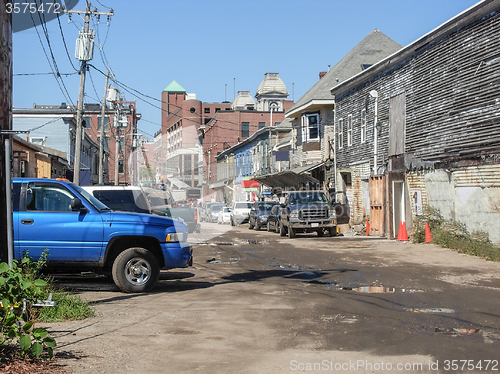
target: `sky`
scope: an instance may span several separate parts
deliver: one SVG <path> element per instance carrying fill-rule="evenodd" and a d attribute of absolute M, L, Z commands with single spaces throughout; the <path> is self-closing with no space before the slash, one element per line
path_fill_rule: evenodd
<path fill-rule="evenodd" d="M 406 46 L 476 3 L 476 0 L 211 0 L 91 0 L 92 8 L 102 12 L 114 11 L 108 25 L 105 15 L 91 20 L 90 26 L 96 33 L 94 55 L 86 80 L 84 103 L 100 103 L 103 97 L 106 71 L 111 70 L 115 81 L 110 83 L 122 92 L 126 101 L 136 101 L 137 109 L 142 117 L 138 124 L 139 132 L 150 140 L 161 127 L 161 92 L 174 80 L 190 93 L 203 102 L 233 101 L 238 91 L 249 91 L 254 96 L 266 73 L 277 73 L 286 85 L 290 99 L 297 101 L 318 81 L 320 72 L 332 67 L 374 29 L 378 29 L 402 46 Z M 67 14 L 61 14 L 60 18 L 49 22 L 45 25 L 14 33 L 13 38 L 13 107 L 18 108 L 29 108 L 35 104 L 52 105 L 77 104 L 80 79 L 78 72 L 80 63 L 75 57 L 75 42 L 83 25 L 83 19 L 74 13 L 70 21 Z M 85 0 L 80 0 L 72 10 L 85 10 Z M 59 72 L 60 78 L 56 79 L 54 72 Z"/>

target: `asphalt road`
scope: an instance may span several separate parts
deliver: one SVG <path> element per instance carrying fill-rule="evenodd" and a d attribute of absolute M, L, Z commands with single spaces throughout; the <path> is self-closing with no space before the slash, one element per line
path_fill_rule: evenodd
<path fill-rule="evenodd" d="M 264 231 L 248 230 L 246 224 L 236 227 L 215 238 L 203 241 L 203 232 L 212 234 L 221 225 L 204 223 L 194 249 L 194 264 L 192 268 L 162 272 L 161 281 L 151 294 L 121 294 L 113 284 L 95 276 L 58 277 L 60 284 L 72 288 L 84 298 L 92 301 L 99 316 L 90 319 L 46 325 L 58 342 L 56 357 L 72 373 L 199 373 L 311 373 L 330 372 L 361 373 L 384 372 L 424 373 L 461 372 L 494 373 L 500 372 L 500 264 L 460 254 L 429 244 L 413 244 L 370 237 L 318 237 L 314 234 L 299 234 L 294 240 Z"/>

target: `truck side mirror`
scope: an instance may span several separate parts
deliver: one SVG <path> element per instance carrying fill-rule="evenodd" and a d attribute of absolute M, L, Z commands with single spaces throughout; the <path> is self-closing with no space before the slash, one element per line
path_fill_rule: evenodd
<path fill-rule="evenodd" d="M 88 212 L 84 205 L 83 205 L 81 200 L 78 198 L 72 198 L 71 201 L 71 207 L 73 211 L 81 210 L 79 211 L 83 213 L 84 213 Z"/>

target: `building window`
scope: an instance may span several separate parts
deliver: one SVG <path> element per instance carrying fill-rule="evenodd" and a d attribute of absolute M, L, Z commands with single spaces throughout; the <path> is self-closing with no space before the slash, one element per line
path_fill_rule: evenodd
<path fill-rule="evenodd" d="M 119 174 L 124 174 L 124 162 L 123 160 L 119 160 L 118 163 L 118 170 Z"/>
<path fill-rule="evenodd" d="M 241 127 L 241 136 L 244 138 L 248 138 L 250 135 L 250 126 L 249 122 L 242 122 Z"/>
<path fill-rule="evenodd" d="M 109 116 L 105 116 L 107 117 L 104 117 L 104 130 L 105 132 L 109 132 Z M 98 117 L 98 131 L 100 131 L 101 127 L 101 117 Z"/>
<path fill-rule="evenodd" d="M 109 137 L 107 136 L 106 135 L 103 139 L 103 146 L 104 152 L 109 152 Z M 100 136 L 98 136 L 97 141 L 98 144 L 100 144 Z"/>
<path fill-rule="evenodd" d="M 319 141 L 319 114 L 307 114 L 302 116 L 301 121 L 302 119 L 302 143 L 314 141 Z"/>
<path fill-rule="evenodd" d="M 206 107 L 205 109 L 204 107 L 204 113 L 209 114 L 210 112 L 210 108 Z"/>
<path fill-rule="evenodd" d="M 364 108 L 361 112 L 361 133 L 360 135 L 361 139 L 361 143 L 365 143 L 366 141 L 366 111 Z"/>
<path fill-rule="evenodd" d="M 91 128 L 91 123 L 92 121 L 90 116 L 84 116 L 82 119 L 82 127 L 87 128 Z"/>
<path fill-rule="evenodd" d="M 352 115 L 348 115 L 347 132 L 347 140 L 348 146 L 352 146 Z"/>
<path fill-rule="evenodd" d="M 338 147 L 339 149 L 343 148 L 343 119 L 341 118 L 338 123 L 338 130 L 337 134 L 338 138 Z"/>
<path fill-rule="evenodd" d="M 261 129 L 265 127 L 265 122 L 259 122 L 259 129 Z"/>
<path fill-rule="evenodd" d="M 125 150 L 125 136 L 120 136 L 119 141 L 119 147 L 118 151 L 120 152 Z"/>
<path fill-rule="evenodd" d="M 30 142 L 39 146 L 45 146 L 47 138 L 48 137 L 31 137 L 30 140 Z"/>

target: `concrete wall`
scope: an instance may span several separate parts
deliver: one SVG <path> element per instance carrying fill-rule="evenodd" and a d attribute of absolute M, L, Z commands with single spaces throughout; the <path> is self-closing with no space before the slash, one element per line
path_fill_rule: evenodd
<path fill-rule="evenodd" d="M 470 233 L 477 231 L 487 232 L 492 243 L 500 243 L 500 232 L 499 228 L 500 216 L 500 165 L 490 165 L 488 166 L 463 168 L 452 172 L 441 170 L 434 171 L 425 175 L 425 182 L 430 206 L 438 208 L 445 219 L 453 219 L 465 224 Z"/>

